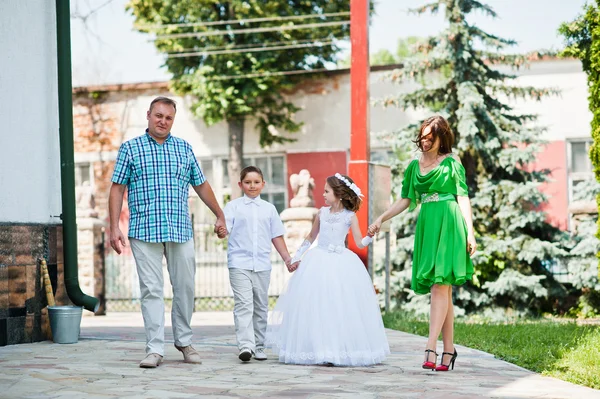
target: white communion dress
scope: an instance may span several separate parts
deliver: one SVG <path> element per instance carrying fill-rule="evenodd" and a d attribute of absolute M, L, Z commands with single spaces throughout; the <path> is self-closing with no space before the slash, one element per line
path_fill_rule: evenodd
<path fill-rule="evenodd" d="M 294 364 L 322 364 L 331 363 L 338 366 L 365 366 L 381 363 L 390 352 L 373 283 L 364 265 L 357 255 L 345 247 L 344 243 L 354 212 L 346 210 L 332 214 L 327 206 L 319 211 L 320 227 L 317 246 L 307 252 L 279 298 L 269 320 L 267 343 L 278 356 L 280 362 Z"/>

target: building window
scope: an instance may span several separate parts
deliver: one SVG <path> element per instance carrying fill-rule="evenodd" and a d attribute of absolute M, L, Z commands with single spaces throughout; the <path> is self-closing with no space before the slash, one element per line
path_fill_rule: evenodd
<path fill-rule="evenodd" d="M 578 184 L 593 178 L 593 170 L 589 154 L 590 146 L 592 142 L 591 139 L 582 139 L 578 140 L 573 140 L 568 142 L 567 150 L 568 152 L 568 170 L 569 202 L 573 202 L 573 193 Z"/>
<path fill-rule="evenodd" d="M 272 203 L 280 214 L 287 206 L 287 192 L 285 158 L 283 155 L 263 155 L 249 156 L 243 159 L 243 166 L 254 165 L 262 170 L 266 184 L 261 196 L 265 200 Z M 221 162 L 222 172 L 222 194 L 224 197 L 229 196 L 231 192 L 227 167 L 228 161 L 224 158 Z"/>
<path fill-rule="evenodd" d="M 394 163 L 395 155 L 393 151 L 389 149 L 379 149 L 371 151 L 370 156 L 370 161 L 374 163 L 384 164 L 390 166 Z"/>
<path fill-rule="evenodd" d="M 272 203 L 280 214 L 287 206 L 287 188 L 286 179 L 287 173 L 285 159 L 283 155 L 263 155 L 250 156 L 243 159 L 244 166 L 249 165 L 254 165 L 259 167 L 263 172 L 265 180 L 267 183 L 261 195 L 262 198 Z M 205 177 L 211 186 L 222 207 L 229 201 L 231 191 L 227 167 L 227 159 L 217 158 L 211 159 L 199 159 L 200 166 Z M 199 199 L 191 187 L 190 189 L 190 207 L 194 224 L 201 225 L 214 223 L 214 215 Z"/>
<path fill-rule="evenodd" d="M 200 160 L 199 162 L 201 170 L 205 178 L 211 185 L 212 186 L 215 184 L 214 179 L 214 175 L 213 160 Z"/>
<path fill-rule="evenodd" d="M 75 183 L 77 187 L 79 187 L 84 185 L 93 186 L 93 171 L 90 163 L 80 163 L 75 165 Z"/>

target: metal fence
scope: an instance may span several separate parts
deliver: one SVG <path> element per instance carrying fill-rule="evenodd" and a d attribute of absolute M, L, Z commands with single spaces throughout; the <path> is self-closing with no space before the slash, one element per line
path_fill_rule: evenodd
<path fill-rule="evenodd" d="M 195 288 L 195 311 L 232 310 L 234 305 L 233 294 L 230 287 L 227 263 L 227 239 L 219 240 L 213 232 L 214 216 L 196 195 L 192 195 L 189 202 L 194 234 L 196 265 Z M 137 311 L 141 308 L 139 283 L 134 259 L 128 246 L 122 255 L 118 255 L 106 244 L 105 253 L 106 311 Z M 385 241 L 381 235 L 371 247 L 374 252 L 373 263 L 387 265 L 386 269 L 371 274 L 373 279 L 378 281 L 377 287 L 380 294 L 382 308 L 390 309 L 390 276 L 389 261 L 390 241 L 393 253 L 395 236 L 386 235 Z M 270 308 L 285 288 L 291 276 L 274 247 L 271 254 L 272 269 L 269 290 Z M 165 306 L 170 310 L 172 301 L 172 290 L 165 261 L 163 260 Z M 293 254 L 296 248 L 289 247 Z"/>
<path fill-rule="evenodd" d="M 212 230 L 212 224 L 195 224 L 196 275 L 195 280 L 195 311 L 228 310 L 233 310 L 233 295 L 230 287 L 227 263 L 227 240 L 218 240 Z M 130 253 L 118 255 L 107 246 L 106 251 L 106 293 L 107 311 L 135 311 L 140 310 L 140 294 L 138 278 L 134 258 Z M 271 281 L 269 289 L 270 303 L 274 304 L 276 299 L 284 289 L 288 280 L 291 276 L 277 252 L 272 250 L 272 264 Z M 163 262 L 165 305 L 170 310 L 172 299 L 172 292 L 165 260 Z"/>

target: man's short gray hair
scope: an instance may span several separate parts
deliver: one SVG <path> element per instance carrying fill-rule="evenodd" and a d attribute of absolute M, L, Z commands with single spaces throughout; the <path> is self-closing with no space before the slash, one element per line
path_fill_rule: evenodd
<path fill-rule="evenodd" d="M 154 99 L 150 104 L 150 106 L 149 110 L 152 111 L 153 106 L 157 103 L 161 103 L 173 106 L 173 107 L 177 112 L 176 102 L 170 98 L 162 96 L 159 96 Z"/>

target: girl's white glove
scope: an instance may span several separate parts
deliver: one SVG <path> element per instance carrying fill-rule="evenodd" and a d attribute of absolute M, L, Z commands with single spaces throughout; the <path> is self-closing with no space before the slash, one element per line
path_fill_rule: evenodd
<path fill-rule="evenodd" d="M 311 242 L 305 239 L 291 260 L 291 264 L 293 264 L 299 261 L 304 253 L 310 248 L 311 244 Z"/>
<path fill-rule="evenodd" d="M 370 244 L 372 243 L 373 239 L 374 238 L 370 236 L 366 236 L 362 238 L 361 243 L 364 247 L 366 247 Z"/>

